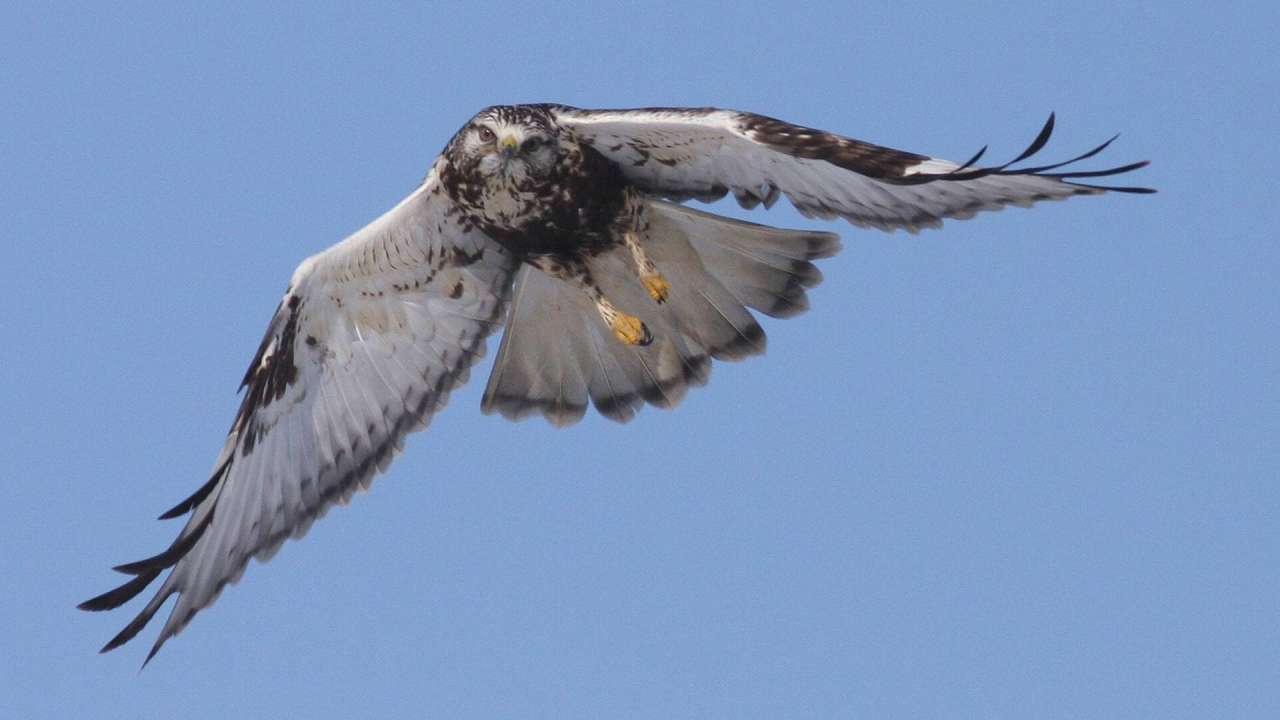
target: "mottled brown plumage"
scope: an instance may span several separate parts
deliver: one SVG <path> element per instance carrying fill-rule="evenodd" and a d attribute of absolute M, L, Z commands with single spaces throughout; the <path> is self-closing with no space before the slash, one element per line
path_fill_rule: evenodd
<path fill-rule="evenodd" d="M 459 215 L 524 259 L 548 255 L 567 262 L 582 253 L 599 251 L 614 245 L 613 228 L 628 212 L 628 186 L 619 169 L 588 145 L 582 145 L 572 133 L 562 132 L 547 105 L 488 107 L 460 129 L 444 150 L 440 175 L 442 186 L 454 201 Z M 502 152 L 496 146 L 499 133 L 518 133 L 515 150 L 493 167 L 484 163 Z M 550 155 L 550 162 L 537 162 L 534 153 Z M 487 142 L 478 137 L 486 129 L 494 134 Z M 528 138 L 537 138 L 538 145 L 525 149 Z M 503 212 L 508 207 L 515 207 L 514 212 Z"/>

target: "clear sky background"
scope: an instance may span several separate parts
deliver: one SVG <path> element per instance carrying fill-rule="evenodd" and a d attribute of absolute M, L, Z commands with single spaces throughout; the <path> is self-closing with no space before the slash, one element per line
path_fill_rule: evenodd
<path fill-rule="evenodd" d="M 0 203 L 4 219 L 0 312 L 0 483 L 0 717 L 555 717 L 559 718 L 1280 717 L 1280 373 L 1276 26 L 1274 3 L 884 3 L 882 9 L 778 5 L 728 10 L 688 4 L 587 9 L 576 4 L 494 2 L 454 6 L 169 8 L 122 11 L 44 3 L 0 9 Z M 582 106 L 713 105 L 750 109 L 893 146 L 962 160 L 987 142 L 993 159 L 1013 157 L 1056 109 L 1060 128 L 1043 157 L 1062 160 L 1122 131 L 1100 164 L 1153 160 L 1132 182 L 1159 187 L 1158 196 L 1089 198 L 988 215 L 911 237 L 804 219 L 788 207 L 750 214 L 722 202 L 715 210 L 777 225 L 838 230 L 846 240 L 805 316 L 767 323 L 769 355 L 716 371 L 673 412 L 648 409 L 626 427 L 593 416 L 568 431 L 481 415 L 478 406 L 488 361 L 373 488 L 248 574 L 138 673 L 162 617 L 123 650 L 95 655 L 141 604 L 97 615 L 73 607 L 120 580 L 108 567 L 161 550 L 178 527 L 152 519 L 203 483 L 239 401 L 234 391 L 294 266 L 386 210 L 412 189 L 449 136 L 482 105 L 553 100 Z"/>

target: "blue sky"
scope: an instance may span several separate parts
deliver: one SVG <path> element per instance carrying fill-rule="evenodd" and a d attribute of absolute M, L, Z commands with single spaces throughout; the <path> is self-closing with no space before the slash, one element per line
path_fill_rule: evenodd
<path fill-rule="evenodd" d="M 1125 3 L 939 5 L 903 2 L 886 9 L 660 6 L 592 10 L 550 3 L 293 7 L 104 9 L 44 4 L 0 10 L 0 189 L 7 261 L 0 266 L 3 485 L 0 617 L 0 714 L 9 717 L 1277 717 L 1280 713 L 1279 593 L 1280 247 L 1277 243 L 1274 5 Z M 987 142 L 995 159 L 1018 153 L 1054 109 L 1059 128 L 1044 157 L 1064 159 L 1120 131 L 1111 161 L 1153 160 L 1136 181 L 1161 189 L 1154 197 L 1113 196 L 992 214 L 913 237 L 806 220 L 787 207 L 750 215 L 722 202 L 714 209 L 772 224 L 838 230 L 846 240 L 805 316 L 767 323 L 769 355 L 716 371 L 672 413 L 648 409 L 626 427 L 592 417 L 568 431 L 479 414 L 486 364 L 373 488 L 248 574 L 138 674 L 155 628 L 109 656 L 94 653 L 138 608 L 90 616 L 73 606 L 117 581 L 109 566 L 157 552 L 177 529 L 152 519 L 203 482 L 239 400 L 233 392 L 295 264 L 371 220 L 411 190 L 448 137 L 482 105 L 553 100 L 582 106 L 713 105 L 750 109 L 909 150 L 962 159 Z"/>

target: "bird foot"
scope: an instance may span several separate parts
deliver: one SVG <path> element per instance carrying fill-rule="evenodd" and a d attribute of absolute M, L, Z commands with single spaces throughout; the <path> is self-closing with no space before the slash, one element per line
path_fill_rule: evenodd
<path fill-rule="evenodd" d="M 654 340 L 646 324 L 637 317 L 618 312 L 610 323 L 610 328 L 616 338 L 626 344 L 636 346 L 647 346 Z"/>
<path fill-rule="evenodd" d="M 641 281 L 648 293 L 654 301 L 660 304 L 664 303 L 669 297 L 671 286 L 664 276 L 658 273 L 641 276 Z"/>
<path fill-rule="evenodd" d="M 625 344 L 635 346 L 647 346 L 652 342 L 653 336 L 644 322 L 637 317 L 621 312 L 597 288 L 596 307 L 601 318 L 616 338 Z"/>
<path fill-rule="evenodd" d="M 671 285 L 656 268 L 641 245 L 639 233 L 626 231 L 623 235 L 624 244 L 628 247 L 642 283 L 646 290 L 653 300 L 659 304 L 664 303 L 669 297 Z"/>

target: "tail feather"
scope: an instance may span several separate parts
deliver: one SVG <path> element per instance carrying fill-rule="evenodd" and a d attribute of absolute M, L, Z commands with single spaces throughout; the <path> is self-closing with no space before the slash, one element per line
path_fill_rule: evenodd
<path fill-rule="evenodd" d="M 810 261 L 834 255 L 841 247 L 838 235 L 833 233 L 787 230 L 726 218 L 668 202 L 655 202 L 650 205 L 651 233 L 655 235 L 680 234 L 687 238 L 709 272 L 742 303 L 771 317 L 786 318 L 800 313 L 808 308 L 807 291 L 822 281 L 822 272 Z"/>
<path fill-rule="evenodd" d="M 648 346 L 627 346 L 611 335 L 586 293 L 527 265 L 519 273 L 507 327 L 482 403 L 482 410 L 515 420 L 539 413 L 556 425 L 572 425 L 584 416 L 588 399 L 606 418 L 625 423 L 646 403 L 665 408 L 677 406 L 690 387 L 706 383 L 712 359 L 737 360 L 765 352 L 766 336 L 750 309 L 775 317 L 790 317 L 808 309 L 807 291 L 823 278 L 811 260 L 831 256 L 841 247 L 835 234 L 777 229 L 725 218 L 657 200 L 649 204 L 649 229 L 642 241 L 645 252 L 671 285 L 670 296 L 659 305 L 643 289 L 627 250 L 621 248 L 595 256 L 589 263 L 591 273 L 610 300 L 622 311 L 637 316 L 649 327 L 654 339 Z"/>

